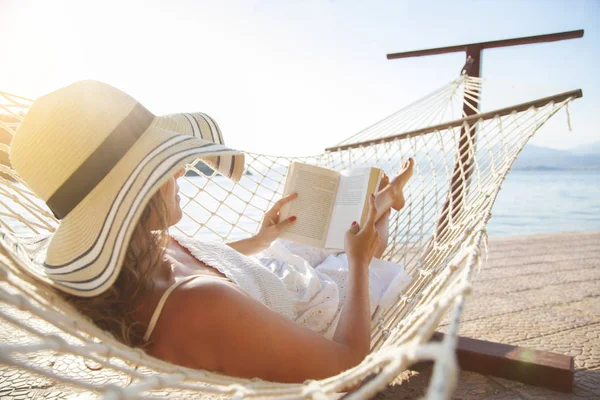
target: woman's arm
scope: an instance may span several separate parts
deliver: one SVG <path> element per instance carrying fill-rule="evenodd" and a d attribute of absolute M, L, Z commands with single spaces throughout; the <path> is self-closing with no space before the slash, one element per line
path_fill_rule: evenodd
<path fill-rule="evenodd" d="M 176 354 L 170 361 L 192 368 L 215 370 L 228 375 L 249 378 L 256 377 L 270 381 L 293 383 L 301 383 L 308 379 L 321 379 L 335 375 L 360 363 L 365 355 L 364 346 L 356 346 L 351 335 L 340 336 L 337 340 L 331 340 L 271 310 L 236 287 L 221 281 L 195 283 L 194 294 L 188 293 L 185 299 L 186 308 L 178 301 L 177 321 L 169 320 L 171 337 Z M 173 330 L 172 326 L 182 326 Z"/>
<path fill-rule="evenodd" d="M 248 295 L 239 288 L 223 281 L 195 280 L 185 284 L 175 292 L 167 305 L 171 309 L 165 314 L 171 317 L 161 325 L 166 328 L 173 344 L 174 362 L 193 368 L 212 369 L 230 375 L 249 378 L 256 377 L 270 381 L 299 383 L 309 379 L 321 379 L 335 375 L 360 363 L 369 351 L 370 339 L 370 321 L 368 287 L 368 266 L 377 245 L 377 236 L 374 226 L 374 206 L 372 201 L 368 220 L 362 230 L 355 224 L 346 235 L 346 246 L 350 263 L 350 283 L 341 317 L 333 341 L 274 312 Z"/>
<path fill-rule="evenodd" d="M 275 239 L 280 236 L 284 229 L 295 221 L 296 217 L 293 216 L 283 221 L 279 221 L 279 211 L 283 205 L 297 198 L 297 194 L 293 193 L 277 201 L 271 209 L 266 212 L 260 227 L 258 233 L 252 237 L 228 243 L 226 244 L 244 255 L 252 255 L 268 248 Z"/>
<path fill-rule="evenodd" d="M 345 248 L 349 263 L 348 286 L 343 308 L 333 340 L 339 342 L 348 343 L 362 355 L 361 360 L 367 355 L 370 349 L 370 336 L 371 332 L 370 325 L 371 320 L 369 294 L 369 265 L 378 246 L 378 235 L 375 225 L 376 210 L 373 195 L 369 200 L 369 213 L 365 224 L 361 229 L 355 222 L 346 234 L 345 241 Z"/>
<path fill-rule="evenodd" d="M 256 236 L 252 236 L 252 237 L 232 242 L 226 243 L 226 244 L 234 249 L 239 252 L 245 255 L 252 255 L 264 250 L 269 247 L 270 243 L 268 244 L 262 241 Z"/>

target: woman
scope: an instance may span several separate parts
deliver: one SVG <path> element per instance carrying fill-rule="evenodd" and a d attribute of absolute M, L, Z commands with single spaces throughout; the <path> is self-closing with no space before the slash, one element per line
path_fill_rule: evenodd
<path fill-rule="evenodd" d="M 401 209 L 405 202 L 401 191 L 413 172 L 413 160 L 406 161 L 400 174 L 389 183 L 386 177 L 377 195 L 370 198 L 368 219 L 362 228 L 355 222 L 345 235 L 345 254 L 337 255 L 276 240 L 284 227 L 294 222 L 294 217 L 279 222 L 278 211 L 283 204 L 294 200 L 295 194 L 281 200 L 267 213 L 256 236 L 224 245 L 168 236 L 167 229 L 182 219 L 176 180 L 184 174 L 182 166 L 200 157 L 227 177 L 237 180 L 243 170 L 243 155 L 221 145 L 222 136 L 215 122 L 204 114 L 183 114 L 157 118 L 129 96 L 105 83 L 84 80 L 37 99 L 11 144 L 11 161 L 16 171 L 61 221 L 48 246 L 42 278 L 100 326 L 128 345 L 145 347 L 153 356 L 184 366 L 219 371 L 230 375 L 284 382 L 299 382 L 331 376 L 359 363 L 369 352 L 373 289 L 390 291 L 388 280 L 397 279 L 402 268 L 378 259 L 387 245 L 387 225 L 390 208 Z"/>

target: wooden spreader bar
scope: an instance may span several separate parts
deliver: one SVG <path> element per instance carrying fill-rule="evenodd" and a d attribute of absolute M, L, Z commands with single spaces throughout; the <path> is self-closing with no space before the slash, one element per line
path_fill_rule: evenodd
<path fill-rule="evenodd" d="M 538 43 L 558 41 L 570 39 L 580 38 L 584 36 L 584 30 L 566 31 L 565 32 L 525 37 L 492 41 L 467 44 L 444 47 L 387 54 L 387 59 L 395 59 L 442 54 L 465 51 L 469 48 L 474 48 L 485 49 Z"/>
<path fill-rule="evenodd" d="M 542 98 L 508 107 L 473 115 L 460 119 L 407 132 L 380 138 L 342 145 L 326 148 L 325 151 L 338 151 L 392 141 L 421 135 L 437 131 L 461 126 L 465 123 L 469 125 L 480 120 L 486 120 L 511 114 L 513 112 L 519 112 L 524 111 L 532 107 L 541 107 L 551 102 L 561 102 L 571 97 L 576 98 L 582 97 L 582 90 L 578 89 L 559 94 Z"/>
<path fill-rule="evenodd" d="M 456 351 L 458 361 L 460 369 L 498 377 L 568 393 L 573 390 L 574 368 L 574 362 L 573 357 L 551 352 L 540 351 L 516 346 L 468 338 L 459 336 Z M 443 333 L 435 332 L 430 341 L 440 341 L 445 337 Z"/>
<path fill-rule="evenodd" d="M 458 336 L 455 350 L 459 366 L 463 370 L 469 371 L 524 383 L 566 393 L 572 392 L 574 377 L 574 361 L 573 357 L 557 353 L 540 351 L 532 349 Z M 432 362 L 420 362 L 412 365 L 409 369 L 418 371 L 432 364 Z M 438 342 L 443 340 L 444 334 L 439 332 L 435 332 L 429 341 Z M 372 373 L 363 380 L 361 387 L 376 377 L 378 373 Z"/>

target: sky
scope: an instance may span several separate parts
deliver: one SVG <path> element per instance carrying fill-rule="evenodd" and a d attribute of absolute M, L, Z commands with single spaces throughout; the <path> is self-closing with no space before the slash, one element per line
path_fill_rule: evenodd
<path fill-rule="evenodd" d="M 510 97 L 510 82 L 551 89 L 544 95 L 581 88 L 585 96 L 570 105 L 572 133 L 568 131 L 566 113 L 561 112 L 534 137 L 532 144 L 563 149 L 600 141 L 600 0 L 489 1 L 422 1 L 280 0 L 56 1 L 0 0 L 0 35 L 3 39 L 0 66 L 0 90 L 32 99 L 81 79 L 98 79 L 127 92 L 156 114 L 202 111 L 217 119 L 228 145 L 245 151 L 290 156 L 315 155 L 458 77 L 465 60 L 462 53 L 398 60 L 386 60 L 388 53 L 585 29 L 584 38 L 558 42 L 483 51 L 482 76 L 503 86 Z"/>

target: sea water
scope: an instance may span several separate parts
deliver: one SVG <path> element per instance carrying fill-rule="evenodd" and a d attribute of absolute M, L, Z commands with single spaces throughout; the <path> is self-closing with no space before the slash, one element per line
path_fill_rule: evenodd
<path fill-rule="evenodd" d="M 525 171 L 513 170 L 504 183 L 494 206 L 488 228 L 488 236 L 505 236 L 600 230 L 600 171 Z M 248 188 L 255 192 L 275 201 L 274 192 L 280 192 L 282 188 L 273 182 L 267 181 L 261 183 L 271 187 L 262 187 L 245 175 L 242 184 L 246 189 L 234 185 L 223 177 L 217 177 L 218 185 L 211 182 L 204 189 L 216 197 L 203 205 L 224 218 L 211 218 L 211 228 L 223 233 L 228 232 L 232 226 L 225 221 L 237 221 L 238 212 L 243 212 L 244 217 L 239 220 L 237 225 L 248 231 L 254 231 L 263 214 L 260 209 L 253 207 L 245 207 L 243 201 L 232 202 L 231 207 L 220 207 L 218 199 L 225 196 L 224 186 L 243 198 L 249 193 Z M 189 217 L 184 217 L 177 227 L 184 232 L 201 237 L 208 234 L 196 231 L 198 227 Z M 192 196 L 199 191 L 195 186 L 183 179 L 178 182 L 183 196 L 183 203 L 186 203 L 185 195 Z M 230 239 L 236 239 L 248 236 L 244 231 L 236 228 L 231 234 Z M 9 220 L 16 232 L 25 234 L 31 232 L 21 226 L 16 226 Z M 190 213 L 207 211 L 199 206 L 197 210 L 187 206 L 186 211 Z M 15 204 L 10 204 L 11 210 L 18 213 L 21 208 Z M 199 177 L 188 177 L 192 181 L 204 179 Z M 267 207 L 268 203 L 256 205 Z M 205 237 L 215 239 L 211 235 Z M 218 195 L 223 191 L 223 196 Z"/>
<path fill-rule="evenodd" d="M 571 170 L 545 171 L 533 170 L 529 171 L 513 170 L 508 176 L 502 187 L 492 212 L 492 218 L 488 225 L 488 235 L 495 236 L 522 235 L 582 231 L 600 230 L 600 170 Z"/>
<path fill-rule="evenodd" d="M 488 225 L 488 236 L 505 236 L 600 230 L 600 170 L 559 170 L 555 171 L 525 170 L 512 170 L 503 184 L 492 211 L 492 218 Z M 249 207 L 246 211 L 254 220 L 262 218 L 262 211 Z M 247 223 L 246 229 L 253 229 L 257 226 L 240 220 L 241 224 Z M 187 221 L 183 220 L 179 225 L 185 230 Z M 223 223 L 223 229 L 227 230 L 229 226 Z M 184 181 L 179 184 L 184 189 Z M 223 207 L 220 212 L 228 212 Z M 210 186 L 205 189 L 210 190 Z"/>

